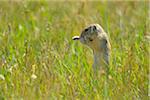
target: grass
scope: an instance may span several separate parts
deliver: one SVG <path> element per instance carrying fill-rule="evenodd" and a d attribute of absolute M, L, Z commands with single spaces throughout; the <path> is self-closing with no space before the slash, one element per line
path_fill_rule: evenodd
<path fill-rule="evenodd" d="M 62 2 L 52 1 L 54 2 L 46 1 L 0 1 L 0 99 L 53 99 L 89 99 L 102 100 L 106 98 L 112 100 L 131 100 L 135 99 L 148 100 L 148 91 L 149 55 L 149 42 L 145 37 L 150 33 L 148 14 L 148 1 L 131 1 L 125 2 L 121 1 L 115 2 L 112 1 L 104 2 L 93 1 L 89 2 Z M 109 35 L 112 47 L 112 53 L 110 69 L 110 75 L 111 77 L 108 81 L 109 88 L 105 88 L 105 74 L 95 79 L 92 70 L 92 50 L 78 42 L 72 41 L 72 36 L 79 35 L 82 29 L 92 23 L 99 23 Z M 105 94 L 105 90 L 107 90 L 107 97 Z"/>

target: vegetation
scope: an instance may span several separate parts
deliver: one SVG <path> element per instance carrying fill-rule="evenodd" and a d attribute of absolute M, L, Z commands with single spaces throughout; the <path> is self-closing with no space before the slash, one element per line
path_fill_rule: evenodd
<path fill-rule="evenodd" d="M 134 99 L 148 100 L 148 89 L 149 57 L 148 36 L 148 32 L 150 32 L 148 25 L 150 21 L 148 21 L 148 1 L 131 1 L 125 2 L 121 1 L 119 2 L 107 1 L 100 2 L 96 1 L 86 2 L 77 2 L 73 1 L 64 2 L 52 1 L 54 2 L 46 1 L 0 1 L 0 99 L 52 99 L 68 99 L 66 100 L 75 99 L 89 99 L 102 100 L 106 98 L 112 100 L 136 100 Z M 79 35 L 82 29 L 86 26 L 93 23 L 99 23 L 109 35 L 112 47 L 112 54 L 110 68 L 109 72 L 110 72 L 107 89 L 105 82 L 105 74 L 95 78 L 92 69 L 93 58 L 91 49 L 81 44 L 80 42 L 72 40 L 72 36 Z M 107 91 L 107 94 L 104 92 Z"/>

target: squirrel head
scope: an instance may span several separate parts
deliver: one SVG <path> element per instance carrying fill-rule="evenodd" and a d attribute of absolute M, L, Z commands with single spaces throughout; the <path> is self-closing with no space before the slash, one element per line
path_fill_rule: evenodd
<path fill-rule="evenodd" d="M 90 25 L 84 29 L 81 33 L 80 38 L 80 42 L 91 47 L 94 42 L 94 41 L 98 40 L 96 39 L 101 37 L 102 34 L 103 36 L 104 31 L 100 25 L 98 24 L 92 24 Z"/>

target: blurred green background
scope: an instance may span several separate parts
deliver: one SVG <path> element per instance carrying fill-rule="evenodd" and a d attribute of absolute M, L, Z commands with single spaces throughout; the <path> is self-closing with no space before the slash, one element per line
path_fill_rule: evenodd
<path fill-rule="evenodd" d="M 148 32 L 150 32 L 148 14 L 148 1 L 100 1 L 60 1 L 14 1 L 8 0 L 6 1 L 0 1 L 0 99 L 48 99 L 87 99 L 102 100 L 106 98 L 112 100 L 136 100 L 134 99 L 148 100 L 148 93 L 149 53 L 149 47 Z M 92 23 L 97 23 L 101 25 L 108 34 L 112 47 L 112 56 L 110 68 L 110 77 L 108 81 L 109 87 L 105 89 L 105 74 L 96 79 L 94 78 L 92 68 L 93 59 L 92 54 L 92 50 L 77 41 L 72 41 L 72 36 L 79 35 L 83 28 Z M 108 91 L 107 95 L 105 95 L 105 91 Z"/>

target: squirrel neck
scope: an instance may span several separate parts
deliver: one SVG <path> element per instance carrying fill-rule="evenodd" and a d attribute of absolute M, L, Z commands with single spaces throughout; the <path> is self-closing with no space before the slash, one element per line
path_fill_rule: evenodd
<path fill-rule="evenodd" d="M 93 51 L 94 63 L 93 65 L 94 69 L 95 69 L 99 68 L 104 67 L 104 66 L 109 64 L 109 57 L 110 53 L 109 55 L 110 52 L 107 46 L 102 48 L 99 44 L 99 48 L 98 49 L 94 49 Z"/>
<path fill-rule="evenodd" d="M 94 68 L 98 68 L 102 66 L 102 58 L 103 54 L 100 52 L 95 51 L 93 50 L 94 63 L 93 66 Z"/>

